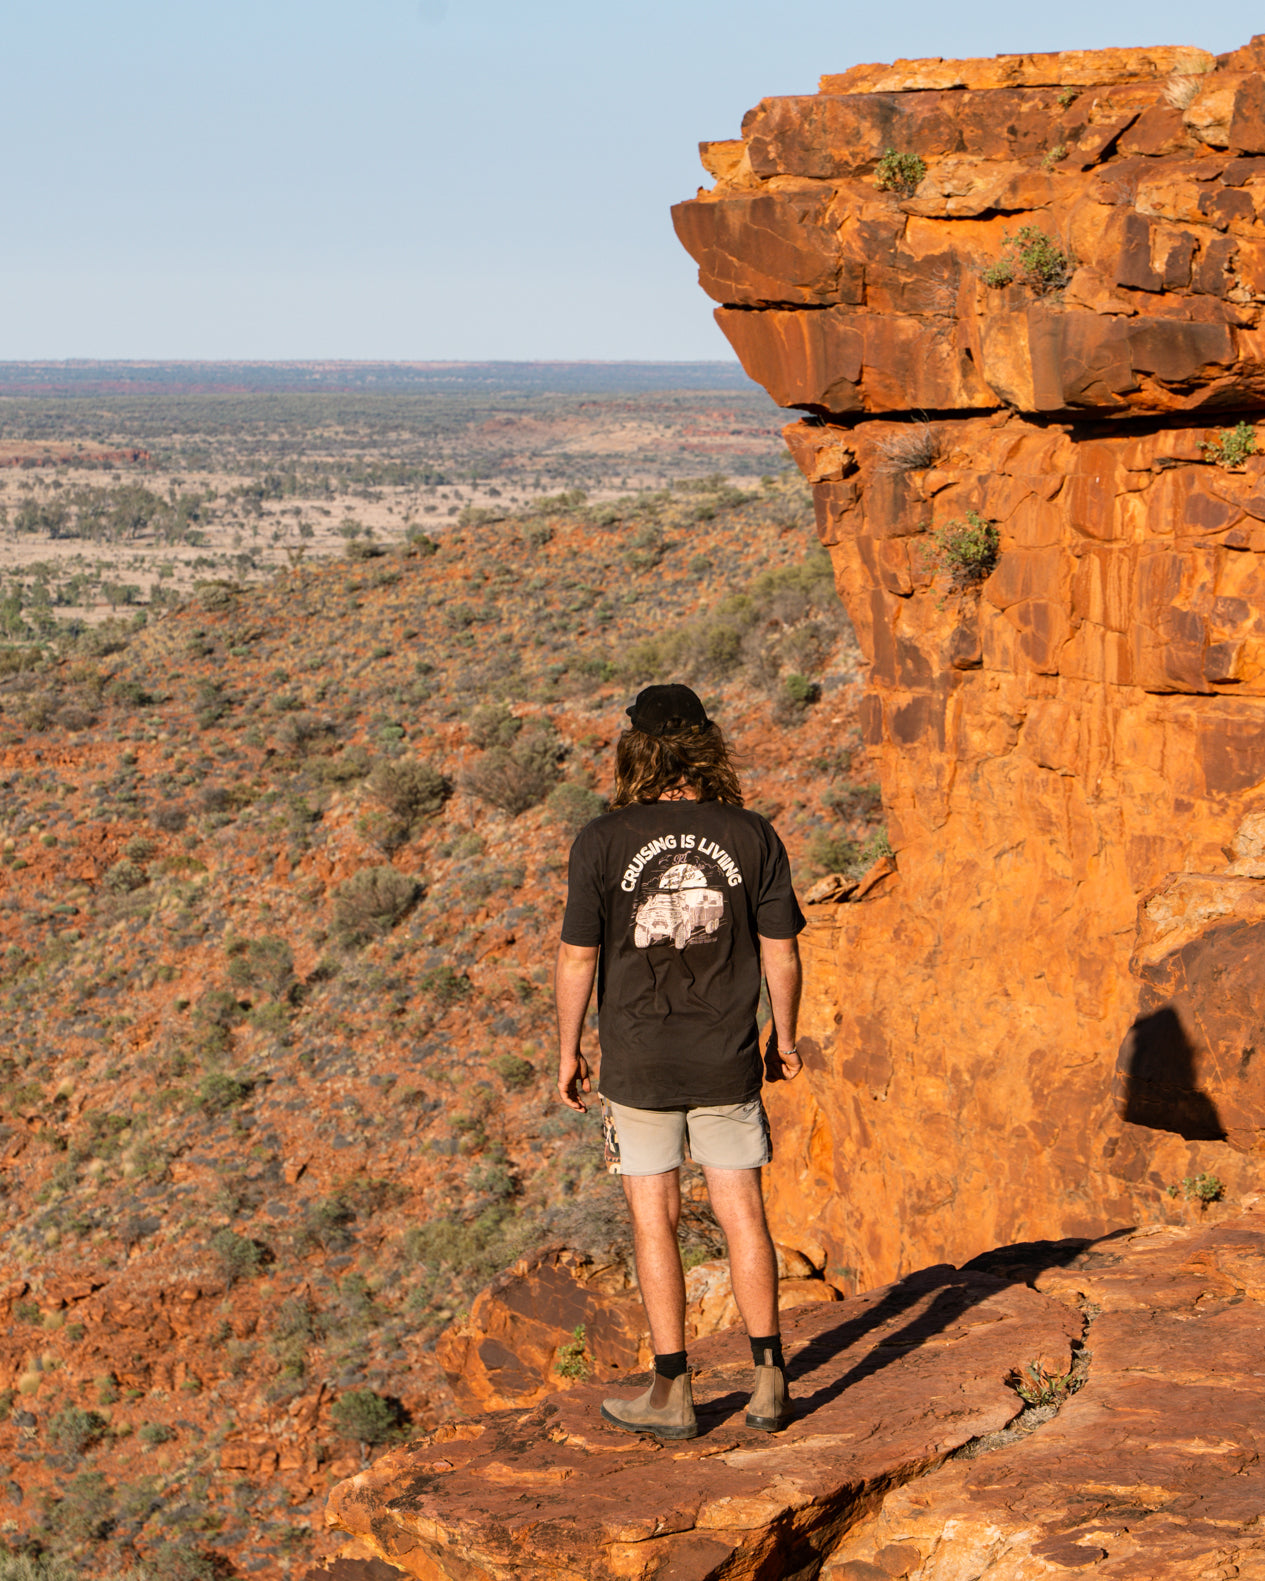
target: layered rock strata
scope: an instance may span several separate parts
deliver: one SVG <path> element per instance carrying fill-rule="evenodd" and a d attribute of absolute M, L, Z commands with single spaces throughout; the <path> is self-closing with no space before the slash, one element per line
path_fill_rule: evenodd
<path fill-rule="evenodd" d="M 1265 1214 L 1257 1210 L 1209 1228 L 1156 1226 L 1091 1243 L 1063 1242 L 1009 1248 L 960 1271 L 934 1268 L 866 1296 L 797 1310 L 786 1325 L 797 1420 L 776 1438 L 747 1431 L 741 1418 L 751 1371 L 741 1336 L 717 1336 L 696 1348 L 702 1437 L 669 1446 L 604 1427 L 596 1412 L 606 1386 L 583 1385 L 524 1412 L 504 1412 L 444 1427 L 335 1488 L 326 1517 L 348 1540 L 343 1561 L 309 1580 L 377 1581 L 376 1563 L 428 1581 L 490 1581 L 527 1576 L 589 1581 L 618 1577 L 687 1581 L 822 1577 L 824 1581 L 1021 1581 L 1085 1567 L 1113 1581 L 1170 1581 L 1265 1574 L 1265 1537 L 1259 1529 L 1265 1413 L 1256 1379 L 1265 1277 Z"/>
<path fill-rule="evenodd" d="M 1192 50 L 1116 51 L 854 68 L 809 96 L 766 100 L 745 118 L 742 140 L 703 147 L 716 184 L 674 214 L 744 366 L 781 402 L 811 414 L 786 430 L 793 455 L 815 488 L 818 522 L 870 670 L 862 732 L 881 779 L 895 870 L 812 908 L 805 1035 L 810 1080 L 775 1098 L 782 1144 L 771 1185 L 775 1231 L 862 1288 L 942 1257 L 959 1261 L 998 1243 L 1181 1217 L 1192 1182 L 1213 1174 L 1232 1198 L 1252 1182 L 1265 1133 L 1265 1030 L 1258 962 L 1265 891 L 1265 456 L 1256 455 L 1255 416 L 1265 402 L 1265 36 L 1220 59 Z"/>

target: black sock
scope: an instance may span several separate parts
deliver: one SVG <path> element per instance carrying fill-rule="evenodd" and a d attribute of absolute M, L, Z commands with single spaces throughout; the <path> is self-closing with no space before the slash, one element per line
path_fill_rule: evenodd
<path fill-rule="evenodd" d="M 667 1380 L 673 1380 L 684 1375 L 687 1370 L 687 1352 L 683 1350 L 675 1353 L 661 1354 L 656 1354 L 654 1360 L 654 1370 L 657 1375 Z"/>
<path fill-rule="evenodd" d="M 750 1337 L 750 1342 L 753 1362 L 756 1367 L 771 1364 L 785 1370 L 780 1333 L 767 1337 Z M 771 1352 L 771 1356 L 766 1355 Z"/>

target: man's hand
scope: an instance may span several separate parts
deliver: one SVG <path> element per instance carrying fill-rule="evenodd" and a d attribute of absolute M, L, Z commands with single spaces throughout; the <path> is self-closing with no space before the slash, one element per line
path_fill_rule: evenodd
<path fill-rule="evenodd" d="M 555 976 L 555 991 L 559 1039 L 559 1067 L 558 1090 L 563 1103 L 577 1112 L 588 1112 L 578 1093 L 590 1091 L 589 1069 L 580 1049 L 584 1020 L 596 973 L 599 952 L 597 947 L 574 946 L 564 943 L 559 948 Z"/>
<path fill-rule="evenodd" d="M 590 1078 L 588 1064 L 582 1054 L 559 1056 L 558 1092 L 564 1104 L 579 1112 L 587 1112 L 587 1107 L 578 1095 L 581 1090 L 586 1093 L 590 1091 Z"/>
<path fill-rule="evenodd" d="M 777 1057 L 780 1067 L 781 1079 L 791 1081 L 802 1071 L 803 1063 L 797 1051 L 784 1051 L 778 1050 Z"/>
<path fill-rule="evenodd" d="M 771 1031 L 764 1058 L 765 1081 L 770 1083 L 785 1080 L 792 1080 L 802 1071 L 803 1061 L 795 1050 L 783 1052 L 780 1048 L 776 1028 Z"/>
<path fill-rule="evenodd" d="M 765 1058 L 766 1081 L 793 1080 L 803 1068 L 799 1054 L 793 1053 L 802 980 L 797 940 L 793 937 L 788 939 L 772 939 L 760 936 L 762 964 L 772 1012 L 772 1026 Z"/>

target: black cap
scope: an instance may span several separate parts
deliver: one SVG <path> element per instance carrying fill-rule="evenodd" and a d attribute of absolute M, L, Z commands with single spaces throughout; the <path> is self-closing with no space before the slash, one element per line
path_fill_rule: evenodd
<path fill-rule="evenodd" d="M 644 689 L 626 711 L 636 729 L 654 737 L 687 729 L 700 729 L 708 727 L 711 723 L 700 699 L 689 687 L 677 684 L 651 686 Z"/>

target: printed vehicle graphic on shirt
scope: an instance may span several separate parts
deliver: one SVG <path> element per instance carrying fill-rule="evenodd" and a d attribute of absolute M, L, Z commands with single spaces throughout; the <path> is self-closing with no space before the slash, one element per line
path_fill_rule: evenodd
<path fill-rule="evenodd" d="M 660 876 L 658 890 L 638 906 L 634 921 L 634 943 L 639 949 L 670 940 L 679 951 L 690 943 L 716 933 L 723 918 L 725 902 L 723 892 L 709 886 L 706 874 L 698 867 L 686 861 L 677 861 Z"/>

